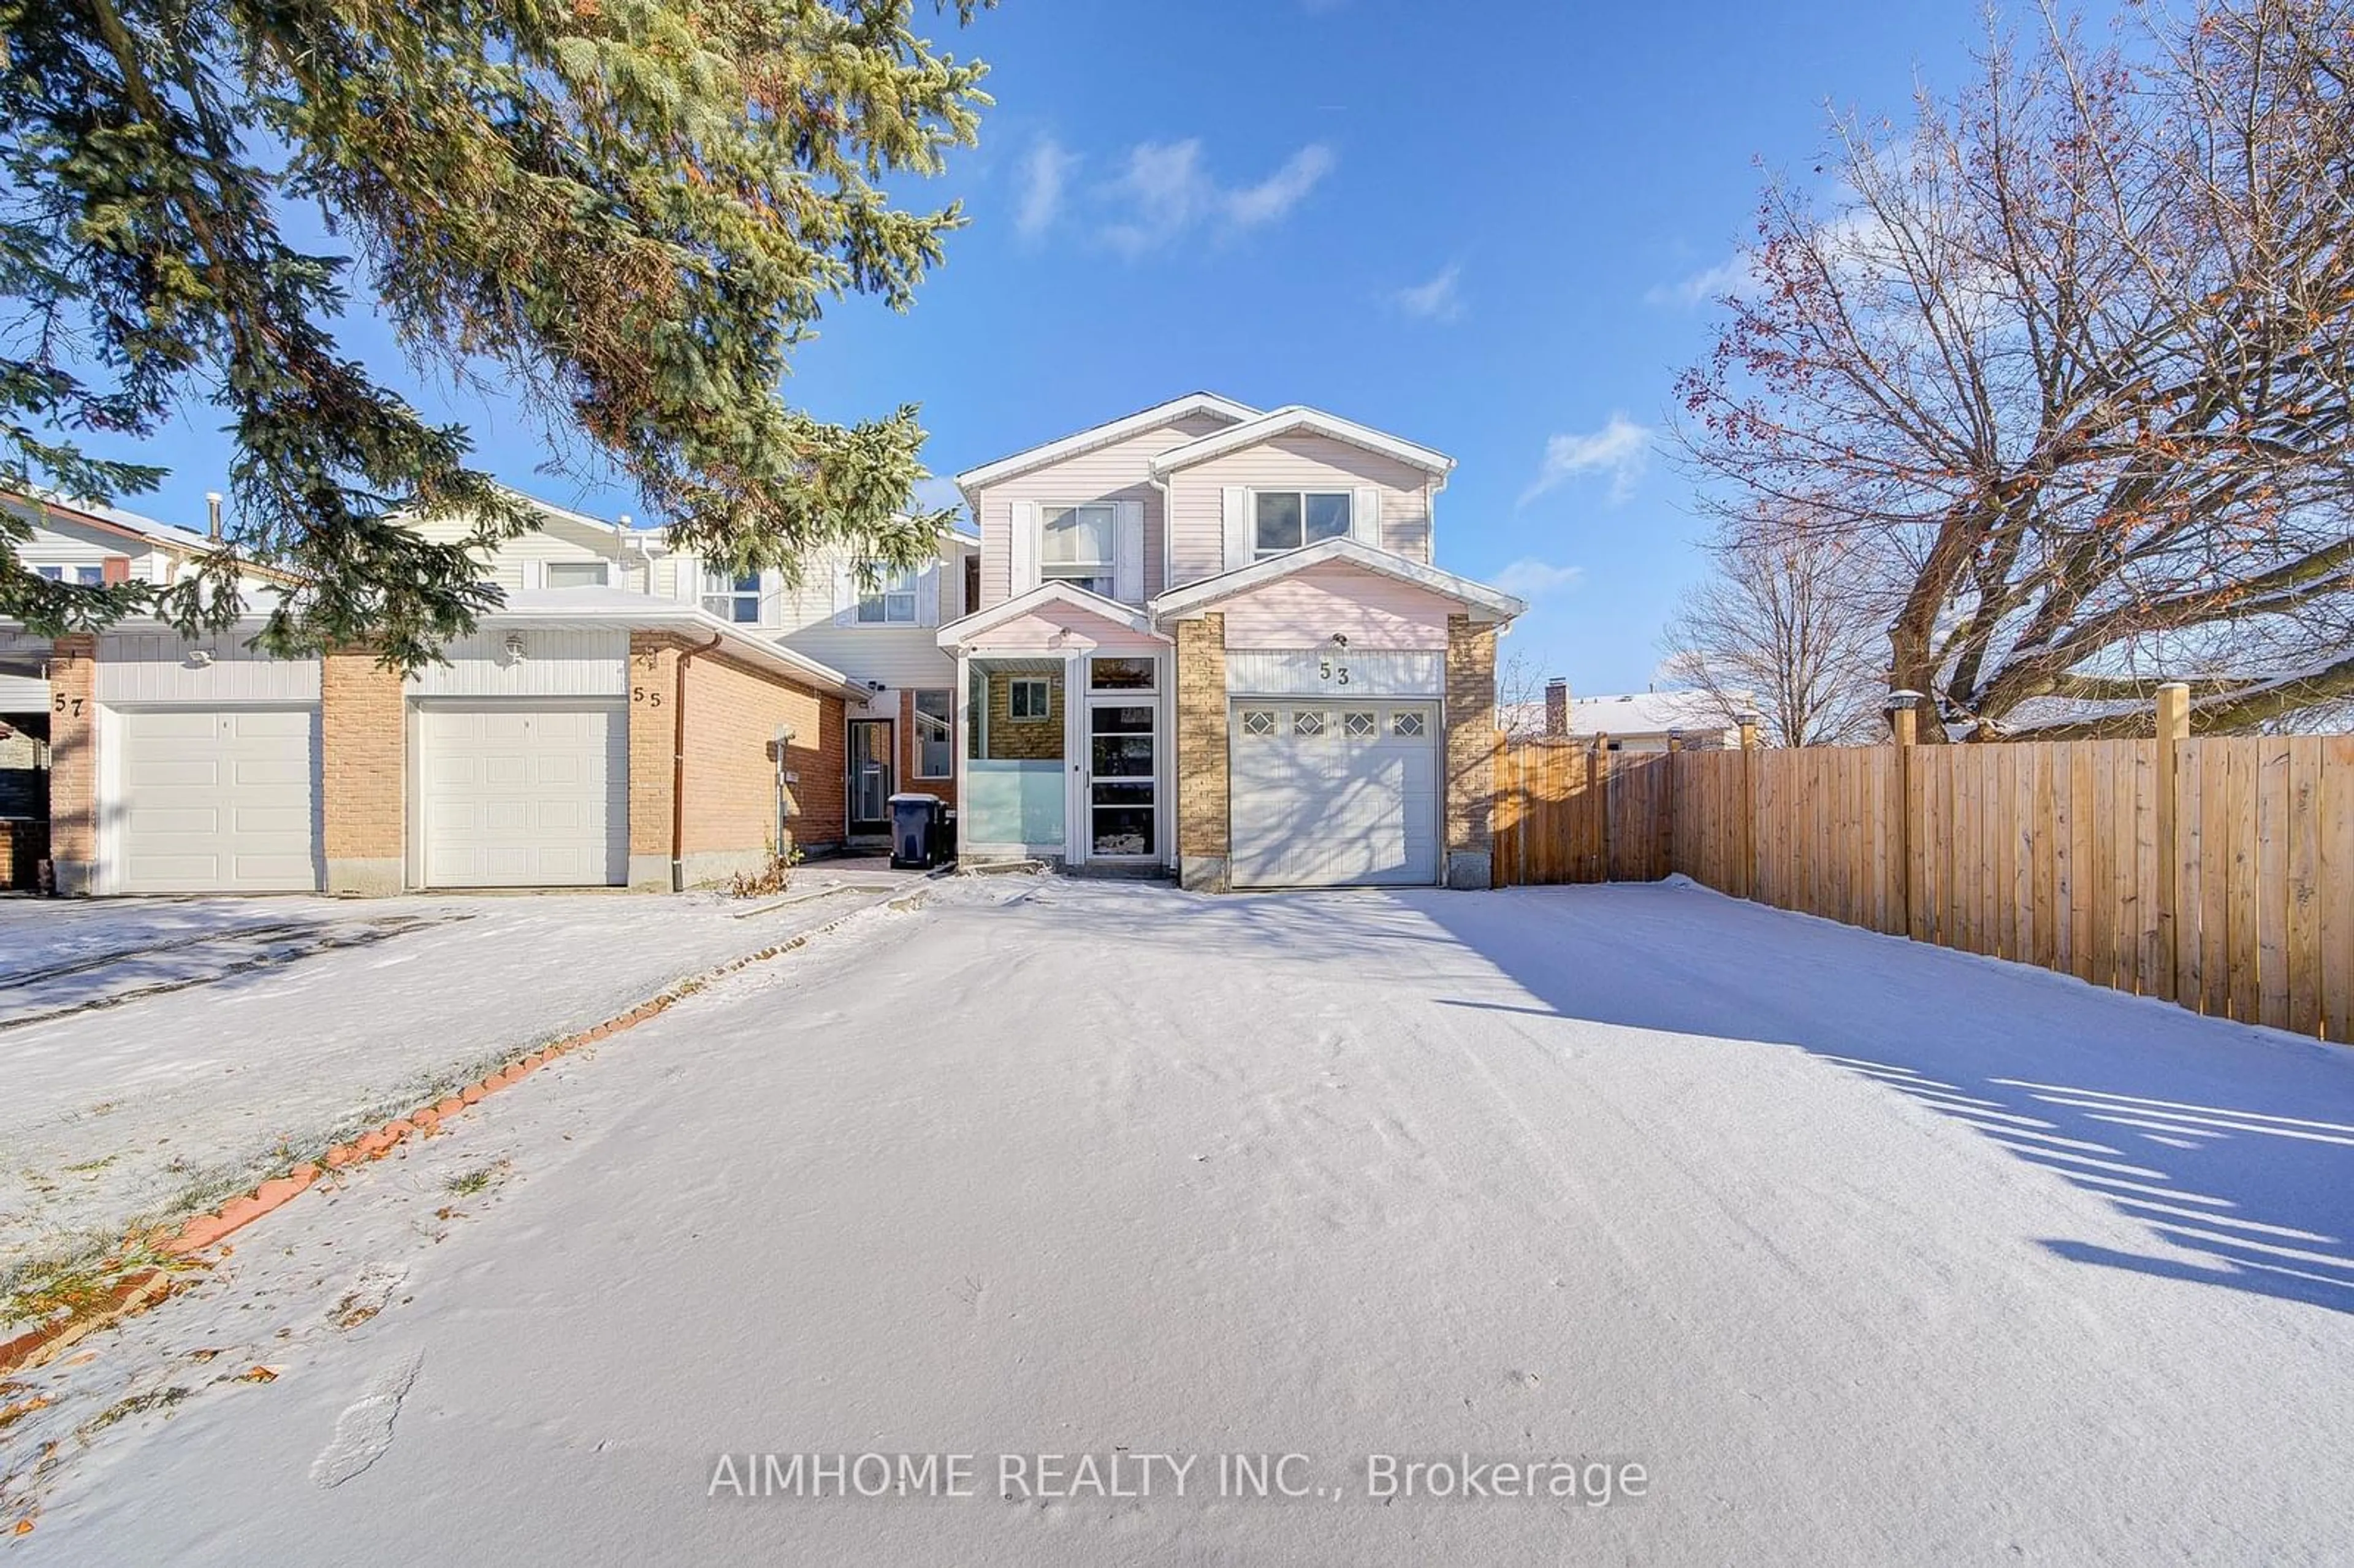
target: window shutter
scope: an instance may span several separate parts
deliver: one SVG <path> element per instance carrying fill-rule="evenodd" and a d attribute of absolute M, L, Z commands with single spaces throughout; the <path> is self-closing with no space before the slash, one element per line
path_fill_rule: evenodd
<path fill-rule="evenodd" d="M 690 553 L 677 553 L 673 556 L 674 577 L 673 587 L 676 599 L 689 604 L 700 604 L 703 569 L 699 557 Z"/>
<path fill-rule="evenodd" d="M 941 586 L 941 568 L 938 561 L 921 569 L 917 579 L 917 623 L 925 627 L 938 627 L 941 622 L 940 589 Z"/>
<path fill-rule="evenodd" d="M 523 565 L 523 588 L 527 590 L 545 588 L 546 585 L 546 562 L 535 560 L 526 560 Z"/>
<path fill-rule="evenodd" d="M 1250 493 L 1243 486 L 1226 486 L 1222 491 L 1224 530 L 1224 569 L 1230 570 L 1250 564 L 1253 553 L 1250 531 Z"/>
<path fill-rule="evenodd" d="M 108 556 L 101 558 L 101 581 L 110 586 L 130 582 L 132 562 L 130 557 L 122 556 Z"/>
<path fill-rule="evenodd" d="M 1375 549 L 1384 548 L 1381 521 L 1381 491 L 1375 486 L 1359 486 L 1354 489 L 1351 518 L 1351 538 Z"/>
<path fill-rule="evenodd" d="M 1126 604 L 1141 604 L 1143 600 L 1143 505 L 1140 500 L 1125 500 L 1116 503 L 1114 549 L 1114 597 Z"/>
<path fill-rule="evenodd" d="M 1009 597 L 1018 596 L 1038 587 L 1040 546 L 1038 508 L 1034 503 L 1016 501 L 1010 504 L 1010 576 Z"/>
<path fill-rule="evenodd" d="M 837 556 L 831 567 L 832 621 L 837 625 L 854 625 L 857 623 L 856 615 L 860 594 L 854 566 L 845 557 Z"/>

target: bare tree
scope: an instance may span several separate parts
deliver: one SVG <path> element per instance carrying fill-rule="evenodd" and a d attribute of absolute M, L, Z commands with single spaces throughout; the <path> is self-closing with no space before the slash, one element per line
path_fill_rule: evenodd
<path fill-rule="evenodd" d="M 1516 650 L 1507 655 L 1496 671 L 1497 726 L 1512 742 L 1535 737 L 1545 733 L 1544 691 L 1545 678 L 1524 653 Z"/>
<path fill-rule="evenodd" d="M 1837 539 L 1797 526 L 1738 531 L 1718 549 L 1712 575 L 1687 593 L 1662 638 L 1668 675 L 1707 694 L 1729 723 L 1744 707 L 1757 711 L 1768 743 L 1792 747 L 1857 742 L 1878 735 L 1884 693 L 1885 605 L 1868 590 L 1872 577 Z"/>
<path fill-rule="evenodd" d="M 1975 86 L 1946 103 L 1924 96 L 1905 134 L 1837 125 L 1827 205 L 1776 182 L 1765 193 L 1748 271 L 1712 355 L 1681 378 L 1683 448 L 1725 508 L 1734 538 L 1772 546 L 1801 534 L 1903 571 L 1886 634 L 1893 683 L 1929 692 L 1958 737 L 2147 733 L 2147 694 L 2164 677 L 2193 678 L 2195 728 L 2250 728 L 2354 695 L 2349 604 L 2354 598 L 2354 0 L 2202 0 L 2187 16 L 2146 10 L 2123 48 L 2095 51 L 2049 13 L 2031 48 L 1992 39 Z"/>

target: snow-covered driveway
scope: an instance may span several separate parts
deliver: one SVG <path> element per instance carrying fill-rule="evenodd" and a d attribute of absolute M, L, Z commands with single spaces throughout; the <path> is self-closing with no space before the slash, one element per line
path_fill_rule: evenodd
<path fill-rule="evenodd" d="M 98 1342 L 98 1360 L 27 1380 L 58 1400 L 0 1437 L 0 1463 L 58 1439 L 59 1458 L 0 1498 L 40 1511 L 13 1549 L 25 1563 L 801 1562 L 834 1563 L 2342 1562 L 2354 1508 L 2354 1065 L 2326 1048 L 1675 886 L 1199 899 L 1161 889 L 1052 883 L 960 886 L 915 915 L 878 912 L 545 1074 L 463 1123 L 262 1223 L 202 1289 Z M 710 1496 L 722 1453 L 973 1455 L 975 1497 L 917 1499 Z M 1596 1508 L 1544 1498 L 1369 1498 L 1368 1465 L 1459 1459 L 1639 1463 L 1645 1494 Z M 1310 1491 L 1294 1500 L 1220 1496 L 1218 1456 L 1302 1454 L 1275 1476 Z M 1097 1456 L 1095 1474 L 1150 1496 L 1039 1496 L 1037 1455 Z M 1006 1456 L 1034 1495 L 1001 1497 Z"/>

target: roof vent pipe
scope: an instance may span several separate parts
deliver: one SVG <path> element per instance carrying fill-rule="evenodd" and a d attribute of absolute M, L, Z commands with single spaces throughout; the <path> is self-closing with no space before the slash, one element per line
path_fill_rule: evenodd
<path fill-rule="evenodd" d="M 206 495 L 208 510 L 208 537 L 216 546 L 223 541 L 223 526 L 222 509 L 224 498 L 221 492 L 207 492 Z"/>

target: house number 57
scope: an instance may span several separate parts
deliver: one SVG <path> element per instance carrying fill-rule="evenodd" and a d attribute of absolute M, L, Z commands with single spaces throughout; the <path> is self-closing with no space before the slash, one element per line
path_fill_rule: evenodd
<path fill-rule="evenodd" d="M 1343 685 L 1350 683 L 1349 667 L 1344 663 L 1338 663 L 1329 659 L 1322 659 L 1319 662 L 1320 680 Z"/>

